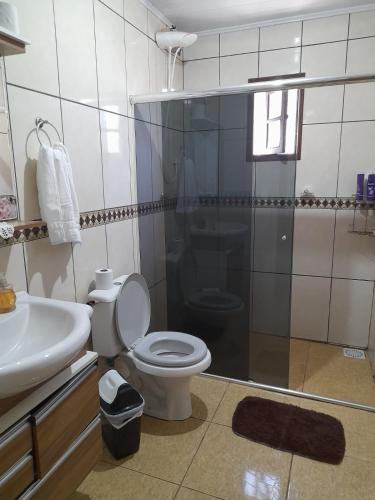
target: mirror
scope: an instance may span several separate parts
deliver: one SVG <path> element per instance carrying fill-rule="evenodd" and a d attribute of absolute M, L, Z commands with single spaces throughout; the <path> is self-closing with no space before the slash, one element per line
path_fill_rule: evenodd
<path fill-rule="evenodd" d="M 14 172 L 12 149 L 9 123 L 9 119 L 4 68 L 4 62 L 2 57 L 0 60 L 0 221 L 16 219 L 18 215 L 16 193 L 16 186 Z"/>

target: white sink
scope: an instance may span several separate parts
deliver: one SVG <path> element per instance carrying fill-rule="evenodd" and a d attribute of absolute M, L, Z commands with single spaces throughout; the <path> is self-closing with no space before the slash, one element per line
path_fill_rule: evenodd
<path fill-rule="evenodd" d="M 17 297 L 17 306 L 14 311 L 4 314 L 0 314 L 0 399 L 8 397 L 34 387 L 57 373 L 73 360 L 85 344 L 89 336 L 91 327 L 90 320 L 92 313 L 92 308 L 86 305 L 31 296 L 25 292 L 18 292 Z"/>

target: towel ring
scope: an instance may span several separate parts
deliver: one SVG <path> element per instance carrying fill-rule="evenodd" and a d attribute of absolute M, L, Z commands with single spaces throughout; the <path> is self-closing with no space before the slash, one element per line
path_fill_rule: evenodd
<path fill-rule="evenodd" d="M 43 144 L 40 138 L 39 133 L 43 126 L 47 124 L 51 126 L 54 130 L 55 131 L 60 142 L 62 142 L 60 135 L 57 129 L 52 123 L 47 120 L 43 120 L 42 118 L 38 117 L 37 117 L 35 121 L 37 138 L 41 146 Z M 48 133 L 43 130 L 47 137 L 50 145 L 52 145 L 52 143 Z"/>

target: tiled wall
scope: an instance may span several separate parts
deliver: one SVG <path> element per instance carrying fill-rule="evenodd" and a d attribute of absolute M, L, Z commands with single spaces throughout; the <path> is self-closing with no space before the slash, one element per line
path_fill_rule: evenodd
<path fill-rule="evenodd" d="M 20 215 L 21 219 L 29 221 L 40 217 L 35 181 L 36 161 L 39 146 L 34 129 L 35 118 L 39 116 L 52 122 L 58 130 L 70 152 L 75 183 L 81 212 L 102 210 L 137 203 L 135 170 L 134 125 L 127 95 L 160 91 L 166 86 L 166 54 L 157 48 L 153 34 L 166 26 L 138 0 L 32 0 L 11 0 L 18 8 L 22 33 L 31 43 L 25 55 L 9 57 L 5 61 L 11 132 L 12 136 Z M 107 265 L 113 268 L 115 276 L 139 269 L 138 233 L 136 217 L 82 229 L 82 244 L 72 248 L 70 244 L 51 246 L 47 238 L 0 247 L 0 270 L 4 271 L 17 290 L 28 289 L 31 294 L 86 302 L 87 292 L 96 268 Z M 182 86 L 182 64 L 178 63 L 176 75 L 176 87 Z M 56 139 L 52 129 L 46 128 L 52 139 Z"/>
<path fill-rule="evenodd" d="M 184 51 L 184 89 L 192 89 L 243 84 L 250 78 L 302 72 L 311 77 L 375 72 L 375 11 L 263 27 L 255 29 L 202 36 L 195 45 Z M 292 336 L 364 347 L 368 347 L 375 275 L 375 238 L 348 233 L 354 214 L 353 210 L 341 210 L 297 209 L 295 213 L 292 306 Z M 303 122 L 302 157 L 297 163 L 296 180 L 296 197 L 308 186 L 319 197 L 349 197 L 355 193 L 356 172 L 375 172 L 375 83 L 306 89 Z M 356 215 L 356 228 L 363 229 L 366 221 L 367 211 Z M 375 316 L 373 315 L 369 352 L 374 352 L 375 336 Z M 374 228 L 374 218 L 371 212 L 368 219 L 368 229 Z"/>

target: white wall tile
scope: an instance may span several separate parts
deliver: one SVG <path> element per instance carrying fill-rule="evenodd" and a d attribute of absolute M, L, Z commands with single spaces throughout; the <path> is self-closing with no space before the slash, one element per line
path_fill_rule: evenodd
<path fill-rule="evenodd" d="M 183 63 L 177 61 L 175 69 L 174 82 L 174 86 L 175 90 L 183 90 L 184 86 L 184 67 Z"/>
<path fill-rule="evenodd" d="M 124 0 L 124 11 L 125 19 L 142 31 L 143 33 L 147 34 L 148 23 L 147 16 L 147 10 L 144 4 L 137 0 Z"/>
<path fill-rule="evenodd" d="M 349 38 L 355 38 L 366 37 L 375 35 L 375 12 L 373 9 L 372 11 L 356 13 L 350 15 L 350 21 Z"/>
<path fill-rule="evenodd" d="M 338 196 L 352 196 L 356 191 L 356 173 L 366 173 L 373 170 L 372 166 L 375 165 L 375 144 L 374 140 L 375 134 L 375 122 L 352 122 L 352 123 L 343 123 L 339 171 L 338 188 Z"/>
<path fill-rule="evenodd" d="M 157 32 L 164 31 L 166 28 L 166 24 L 160 19 L 150 11 L 148 9 L 147 14 L 147 32 L 148 36 L 155 40 L 155 36 Z"/>
<path fill-rule="evenodd" d="M 325 87 L 305 89 L 304 100 L 304 112 L 303 123 L 322 123 L 337 122 L 341 121 L 342 115 L 343 96 L 344 90 L 344 86 L 329 86 Z"/>
<path fill-rule="evenodd" d="M 11 141 L 10 134 L 6 134 L 0 133 L 0 194 L 15 194 L 14 181 L 14 168 L 12 156 L 11 145 Z"/>
<path fill-rule="evenodd" d="M 205 89 L 213 88 L 219 86 L 219 57 L 214 59 L 201 60 L 185 62 L 184 66 L 184 90 Z"/>
<path fill-rule="evenodd" d="M 300 195 L 308 185 L 315 196 L 336 196 L 338 164 L 339 160 L 340 137 L 341 125 L 334 122 L 334 124 L 303 125 L 302 140 L 301 160 L 297 162 L 296 185 L 296 197 Z"/>
<path fill-rule="evenodd" d="M 223 86 L 239 85 L 248 83 L 248 78 L 257 78 L 258 74 L 258 53 L 251 53 L 249 54 L 245 54 L 222 57 L 220 59 L 220 85 Z"/>
<path fill-rule="evenodd" d="M 260 28 L 260 50 L 268 50 L 299 46 L 301 45 L 302 27 L 302 22 L 293 22 L 291 23 L 279 24 L 277 25 L 264 27 Z"/>
<path fill-rule="evenodd" d="M 307 276 L 293 276 L 292 281 L 291 316 L 291 337 L 306 339 L 317 341 L 326 342 L 328 335 L 328 326 L 331 278 L 327 278 Z"/>
<path fill-rule="evenodd" d="M 77 194 L 79 207 L 80 211 L 90 211 L 104 207 L 100 137 L 99 122 L 99 110 L 67 101 L 62 101 L 62 110 L 65 144 L 68 149 L 72 165 L 73 177 Z"/>
<path fill-rule="evenodd" d="M 100 111 L 100 126 L 102 147 L 103 165 L 104 199 L 106 208 L 115 207 L 131 204 L 131 183 L 129 141 L 128 118 L 111 113 Z"/>
<path fill-rule="evenodd" d="M 103 225 L 81 231 L 82 243 L 73 247 L 73 255 L 75 274 L 76 296 L 78 302 L 86 303 L 88 293 L 93 288 L 90 288 L 95 280 L 95 271 L 100 268 L 107 266 L 107 256 L 106 241 L 105 226 Z"/>
<path fill-rule="evenodd" d="M 93 7 L 92 0 L 82 0 L 78 2 L 74 0 L 55 0 L 56 33 L 57 37 L 57 48 L 59 60 L 59 73 L 61 96 L 75 101 L 94 106 L 98 105 L 94 24 Z"/>
<path fill-rule="evenodd" d="M 259 29 L 248 29 L 246 30 L 236 31 L 225 33 L 220 34 L 220 56 L 245 53 L 258 51 L 259 41 Z"/>
<path fill-rule="evenodd" d="M 123 16 L 124 14 L 124 0 L 101 0 L 102 2 L 103 3 L 120 15 Z"/>
<path fill-rule="evenodd" d="M 332 290 L 330 314 L 329 327 L 329 342 L 341 344 L 346 344 L 363 348 L 368 347 L 369 330 L 373 291 L 373 283 L 368 281 L 363 281 L 339 279 L 333 279 L 332 284 Z"/>
<path fill-rule="evenodd" d="M 316 44 L 343 40 L 347 40 L 348 33 L 349 15 L 341 15 L 339 16 L 332 16 L 323 18 L 308 20 L 303 22 L 303 39 L 302 41 L 303 45 Z"/>
<path fill-rule="evenodd" d="M 300 69 L 300 48 L 288 48 L 290 49 L 285 49 L 263 52 L 259 53 L 259 77 L 283 75 L 288 74 L 299 73 Z"/>
<path fill-rule="evenodd" d="M 346 121 L 375 120 L 375 82 L 367 82 L 369 83 L 346 85 L 345 90 L 344 111 L 343 120 Z"/>
<path fill-rule="evenodd" d="M 97 0 L 95 2 L 95 24 L 98 78 L 99 102 L 99 106 L 103 109 L 123 114 L 127 114 L 127 101 L 125 59 L 124 29 L 125 21 Z"/>
<path fill-rule="evenodd" d="M 313 77 L 335 75 L 345 75 L 346 47 L 346 42 L 336 42 L 332 43 L 310 46 L 304 46 L 302 49 L 302 57 L 301 68 L 302 72 L 305 72 L 307 77 Z"/>
<path fill-rule="evenodd" d="M 126 63 L 128 83 L 128 94 L 131 95 L 148 93 L 150 88 L 149 52 L 149 42 L 147 37 L 132 26 L 127 23 L 125 28 L 126 50 Z"/>
<path fill-rule="evenodd" d="M 27 290 L 26 274 L 25 269 L 25 265 L 23 251 L 23 244 L 15 244 L 0 248 L 0 272 L 4 273 L 7 280 L 13 287 L 16 292 L 18 291 Z"/>
<path fill-rule="evenodd" d="M 9 87 L 8 91 L 13 144 L 17 179 L 18 197 L 20 216 L 21 220 L 31 220 L 40 218 L 40 213 L 38 201 L 36 182 L 36 162 L 38 155 L 40 145 L 35 132 L 35 121 L 36 117 L 40 116 L 44 119 L 49 120 L 58 130 L 62 138 L 60 104 L 59 99 L 42 94 L 14 87 Z M 51 126 L 46 128 L 49 136 L 53 142 L 59 140 Z M 40 136 L 43 141 L 48 144 L 46 137 L 41 132 Z"/>
<path fill-rule="evenodd" d="M 206 58 L 215 57 L 219 57 L 219 35 L 210 35 L 206 36 L 199 36 L 197 41 L 189 47 L 185 48 L 183 53 L 185 61 L 190 60 Z"/>
<path fill-rule="evenodd" d="M 15 57 L 6 57 L 7 80 L 12 83 L 29 88 L 38 90 L 55 95 L 59 94 L 55 30 L 53 7 L 53 0 L 36 0 L 31 2 L 22 0 L 12 0 L 12 4 L 17 8 L 22 35 L 32 43 L 27 46 L 26 54 Z"/>
<path fill-rule="evenodd" d="M 114 276 L 117 277 L 124 274 L 131 274 L 134 270 L 134 255 L 133 238 L 132 219 L 122 221 L 106 225 L 108 256 L 108 266 L 113 269 Z"/>
<path fill-rule="evenodd" d="M 8 109 L 7 99 L 5 89 L 5 81 L 4 62 L 4 58 L 0 58 L 0 108 L 3 108 L 4 110 Z M 8 113 L 0 112 L 0 133 L 8 133 L 9 129 L 9 124 Z"/>
<path fill-rule="evenodd" d="M 160 50 L 156 44 L 150 40 L 148 40 L 149 50 L 149 58 L 150 80 L 150 93 L 159 93 L 166 89 L 167 89 L 167 56 L 164 51 Z"/>
<path fill-rule="evenodd" d="M 72 255 L 72 244 L 51 245 L 48 238 L 46 238 L 24 243 L 26 262 L 27 278 L 29 286 L 29 293 L 32 295 L 58 299 L 74 301 L 75 297 L 74 277 Z"/>
<path fill-rule="evenodd" d="M 365 221 L 367 214 L 359 212 L 354 214 L 352 210 L 337 210 L 333 264 L 333 269 L 332 276 L 339 278 L 362 279 L 375 280 L 375 243 L 372 238 L 348 232 L 353 229 L 353 219 L 355 222 L 355 227 L 360 230 L 364 229 Z"/>
<path fill-rule="evenodd" d="M 375 38 L 364 38 L 366 39 L 349 40 L 348 44 L 347 65 L 346 73 L 349 75 L 364 73 L 375 73 L 375 59 L 374 55 L 375 51 Z"/>
<path fill-rule="evenodd" d="M 296 210 L 294 218 L 294 234 L 293 257 L 293 273 L 298 274 L 316 276 L 331 276 L 335 220 L 335 211 L 329 209 L 325 210 L 321 209 L 313 210 L 308 209 L 306 210 Z"/>

